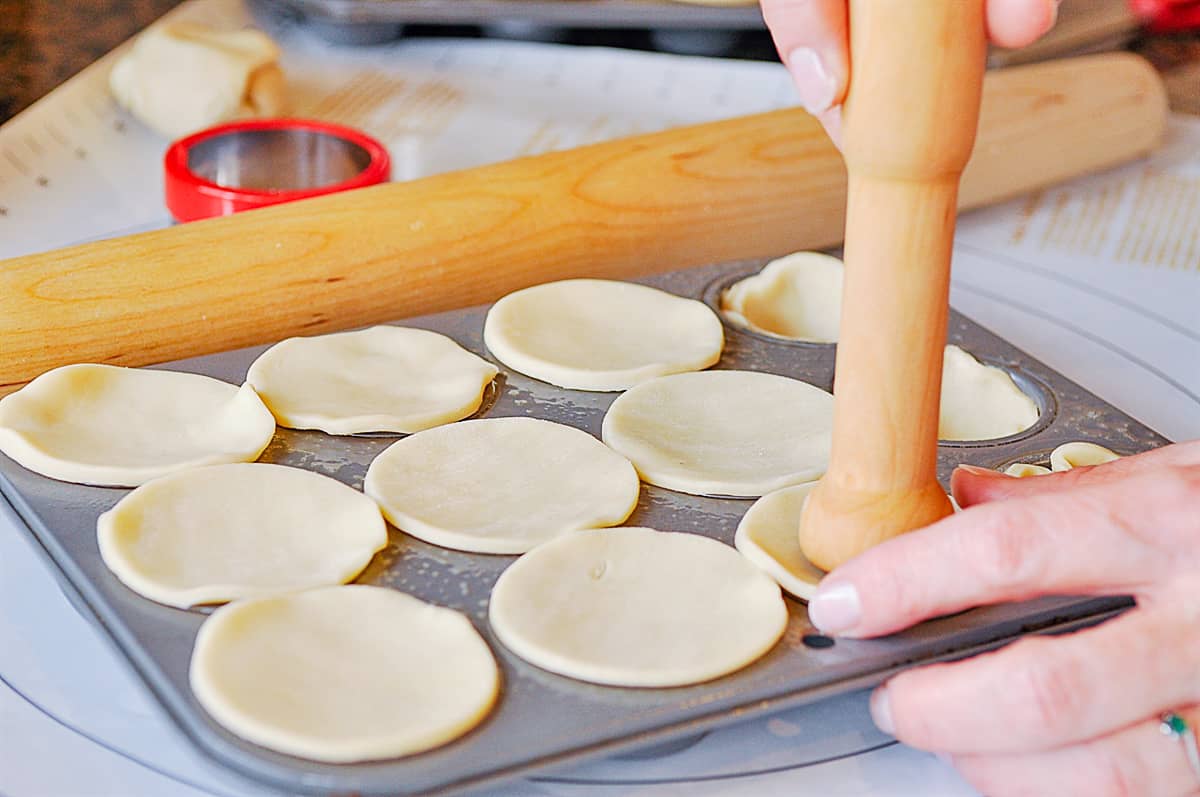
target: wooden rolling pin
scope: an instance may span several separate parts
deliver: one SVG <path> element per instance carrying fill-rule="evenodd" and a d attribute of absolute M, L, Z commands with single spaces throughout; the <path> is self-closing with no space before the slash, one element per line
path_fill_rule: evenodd
<path fill-rule="evenodd" d="M 800 110 L 788 110 L 658 133 L 408 182 L 386 185 L 0 262 L 0 395 L 55 366 L 80 361 L 141 365 L 481 303 L 530 284 L 573 276 L 629 277 L 705 263 L 779 255 L 792 250 L 835 245 L 842 237 L 846 183 L 843 161 L 815 122 Z M 987 76 L 980 140 L 961 193 L 962 206 L 979 206 L 1137 157 L 1155 146 L 1165 126 L 1165 95 L 1155 71 L 1136 56 L 1112 55 L 1024 67 Z"/>
<path fill-rule="evenodd" d="M 875 544 L 951 514 L 952 507 L 936 476 L 940 390 L 948 311 L 950 271 L 959 183 L 975 142 L 986 50 L 984 0 L 849 0 L 851 79 L 844 109 L 843 142 L 849 182 L 845 242 L 845 281 L 836 365 L 831 465 L 806 502 L 799 530 L 800 547 L 810 561 L 829 571 Z"/>

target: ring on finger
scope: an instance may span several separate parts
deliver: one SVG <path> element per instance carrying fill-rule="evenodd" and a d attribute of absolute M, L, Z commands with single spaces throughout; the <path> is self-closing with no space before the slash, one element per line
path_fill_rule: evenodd
<path fill-rule="evenodd" d="M 1183 745 L 1185 755 L 1198 785 L 1200 785 L 1200 748 L 1194 731 L 1185 718 L 1180 713 L 1168 712 L 1161 715 L 1159 729 L 1162 734 L 1179 740 Z"/>

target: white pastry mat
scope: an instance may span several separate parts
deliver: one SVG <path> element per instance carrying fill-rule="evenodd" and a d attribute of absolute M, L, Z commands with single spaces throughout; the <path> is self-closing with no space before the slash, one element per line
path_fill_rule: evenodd
<path fill-rule="evenodd" d="M 1200 120 L 1173 119 L 1166 147 L 1149 160 L 964 217 L 959 230 L 952 301 L 958 309 L 1174 440 L 1200 436 Z M 339 49 L 296 30 L 278 29 L 299 113 L 359 126 L 382 138 L 392 151 L 398 180 L 620 135 L 782 107 L 795 99 L 784 71 L 776 65 L 509 42 L 433 40 Z M 191 749 L 99 634 L 71 609 L 5 505 L 0 508 L 0 648 L 0 794 L 245 795 L 264 793 L 217 768 Z M 0 258 L 169 224 L 161 199 L 160 157 L 167 144 L 114 107 L 104 88 L 110 55 L 0 129 Z M 952 772 L 928 756 L 895 745 L 837 761 L 804 765 L 846 750 L 874 748 L 884 741 L 870 725 L 862 696 L 852 696 L 711 734 L 686 751 L 658 758 L 600 762 L 547 781 L 517 784 L 506 795 L 972 795 Z M 249 18 L 237 0 L 191 0 L 173 14 L 232 26 Z"/>

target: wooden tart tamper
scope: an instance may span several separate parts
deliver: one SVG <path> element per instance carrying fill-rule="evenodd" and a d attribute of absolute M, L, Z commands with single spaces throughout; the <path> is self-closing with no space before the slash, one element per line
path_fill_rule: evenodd
<path fill-rule="evenodd" d="M 835 400 L 830 467 L 806 502 L 799 530 L 802 552 L 816 565 L 829 571 L 875 544 L 949 515 L 953 509 L 936 476 L 941 371 L 947 325 L 950 266 L 959 180 L 974 146 L 986 53 L 984 0 L 850 0 L 851 77 L 843 114 L 843 147 L 848 173 L 844 289 L 834 388 Z"/>

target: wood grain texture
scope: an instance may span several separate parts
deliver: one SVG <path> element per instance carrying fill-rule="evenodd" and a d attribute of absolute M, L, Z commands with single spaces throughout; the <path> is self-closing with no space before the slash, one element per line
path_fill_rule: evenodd
<path fill-rule="evenodd" d="M 951 515 L 952 507 L 936 476 L 940 386 L 948 311 L 950 272 L 959 182 L 974 145 L 980 110 L 986 43 L 984 0 L 849 0 L 852 75 L 844 111 L 843 144 L 849 177 L 845 246 L 845 279 L 836 364 L 831 464 L 804 505 L 798 536 L 804 555 L 818 567 L 830 571 L 879 542 Z"/>
<path fill-rule="evenodd" d="M 815 122 L 800 110 L 788 110 L 641 136 L 403 183 L 396 183 L 0 262 L 0 394 L 55 366 L 73 362 L 147 364 L 487 302 L 518 288 L 553 279 L 583 276 L 623 278 L 717 261 L 778 255 L 792 250 L 833 245 L 841 240 L 847 182 L 841 158 Z M 1154 147 L 1165 125 L 1164 98 L 1156 76 L 1144 62 L 1129 56 L 1104 56 L 989 75 L 979 146 L 963 185 L 963 204 L 981 205 L 1136 157 Z"/>

